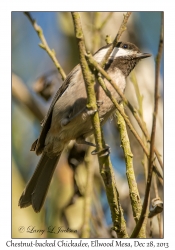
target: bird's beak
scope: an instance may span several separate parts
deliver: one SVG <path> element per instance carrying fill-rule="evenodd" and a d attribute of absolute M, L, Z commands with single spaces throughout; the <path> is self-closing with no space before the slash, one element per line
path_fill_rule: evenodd
<path fill-rule="evenodd" d="M 153 56 L 152 55 L 148 53 L 138 53 L 136 57 L 140 59 L 144 59 L 145 58 Z"/>

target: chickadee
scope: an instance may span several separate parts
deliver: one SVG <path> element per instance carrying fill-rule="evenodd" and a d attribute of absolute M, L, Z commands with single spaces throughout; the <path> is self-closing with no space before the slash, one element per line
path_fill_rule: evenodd
<path fill-rule="evenodd" d="M 35 212 L 39 212 L 43 205 L 52 177 L 61 154 L 64 148 L 71 140 L 75 140 L 79 143 L 84 143 L 89 144 L 85 140 L 89 135 L 93 134 L 93 129 L 90 117 L 86 110 L 87 96 L 85 85 L 80 65 L 77 65 L 69 74 L 56 94 L 53 100 L 46 116 L 43 122 L 41 132 L 39 137 L 33 144 L 31 150 L 35 150 L 37 155 L 43 154 L 42 155 L 35 171 L 22 194 L 19 201 L 19 206 L 22 208 L 32 205 Z M 147 53 L 141 53 L 137 47 L 133 44 L 128 42 L 119 42 L 110 55 L 107 64 L 105 65 L 105 69 L 109 75 L 115 82 L 123 93 L 126 86 L 126 78 L 140 60 L 152 56 Z M 115 107 L 109 98 L 104 92 L 97 81 L 94 86 L 97 100 L 100 104 L 98 109 L 100 121 L 103 125 L 115 110 Z M 103 47 L 94 54 L 94 58 L 99 64 L 109 48 L 110 44 Z M 117 93 L 108 81 L 104 79 L 105 83 L 107 87 L 118 102 L 121 100 Z"/>

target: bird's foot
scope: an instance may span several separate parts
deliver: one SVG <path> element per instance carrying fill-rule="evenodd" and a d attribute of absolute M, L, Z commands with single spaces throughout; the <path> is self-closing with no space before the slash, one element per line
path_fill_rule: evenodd
<path fill-rule="evenodd" d="M 99 155 L 99 157 L 101 157 L 108 156 L 110 153 L 110 149 L 109 144 L 108 146 L 106 143 L 105 148 L 103 148 L 103 149 L 98 151 L 96 150 L 92 151 L 91 154 L 94 155 Z"/>

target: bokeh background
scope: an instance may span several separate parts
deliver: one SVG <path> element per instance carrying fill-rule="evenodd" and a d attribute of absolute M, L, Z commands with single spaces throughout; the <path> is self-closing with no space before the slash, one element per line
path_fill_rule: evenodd
<path fill-rule="evenodd" d="M 40 213 L 35 214 L 31 207 L 24 209 L 18 208 L 18 200 L 27 182 L 34 171 L 39 159 L 29 148 L 39 135 L 42 115 L 46 113 L 55 92 L 62 84 L 61 78 L 57 72 L 53 63 L 46 52 L 38 46 L 40 41 L 30 22 L 23 12 L 12 12 L 11 18 L 12 22 L 12 238 L 74 238 L 81 237 L 81 231 L 83 223 L 84 197 L 86 186 L 86 165 L 83 160 L 88 147 L 78 147 L 72 142 L 62 155 L 49 190 L 43 209 Z M 155 58 L 158 50 L 161 22 L 161 12 L 133 12 L 128 23 L 128 28 L 124 33 L 121 40 L 135 43 L 141 51 L 151 53 L 152 57 L 140 62 L 135 71 L 141 95 L 143 95 L 143 115 L 149 131 L 150 131 L 152 123 L 153 99 L 155 76 Z M 50 47 L 55 50 L 56 55 L 67 75 L 79 61 L 78 51 L 70 12 L 31 12 L 32 16 L 42 28 L 46 39 Z M 133 230 L 135 223 L 132 217 L 132 212 L 130 204 L 123 151 L 120 146 L 120 139 L 118 131 L 115 117 L 104 126 L 105 141 L 111 148 L 111 159 L 115 171 L 117 184 L 129 234 Z M 105 35 L 110 35 L 112 40 L 116 35 L 123 18 L 123 12 L 98 12 L 81 12 L 81 18 L 87 47 L 92 53 L 105 44 Z M 99 173 L 97 160 L 94 155 L 90 162 L 93 166 L 93 186 L 90 227 L 90 238 L 110 238 L 114 236 L 110 229 L 112 225 L 110 211 L 107 201 L 103 183 Z M 132 134 L 128 131 L 131 142 L 131 148 L 134 155 L 134 168 L 141 198 L 143 199 L 145 188 L 145 182 L 144 169 L 142 164 L 143 156 L 142 150 Z M 163 60 L 162 56 L 160 76 L 160 93 L 159 112 L 157 124 L 156 147 L 163 156 Z M 129 76 L 125 94 L 134 106 L 138 107 L 135 91 L 130 77 Z M 46 100 L 36 92 L 41 83 L 48 84 L 50 98 Z M 151 227 L 148 222 L 148 235 L 153 230 L 152 237 L 159 237 L 157 218 L 154 217 Z M 73 232 L 65 232 L 53 233 L 59 228 L 65 229 L 70 228 Z M 108 16 L 109 18 L 101 31 L 98 27 Z M 158 184 L 160 197 L 163 199 L 162 187 Z M 140 132 L 129 112 L 128 113 L 135 127 Z M 18 228 L 24 227 L 23 234 Z M 53 229 L 52 233 L 48 232 L 48 228 Z M 155 196 L 152 190 L 151 199 Z M 30 230 L 33 229 L 33 233 L 26 232 Z M 36 230 L 46 230 L 42 233 Z M 30 104 L 31 97 L 34 105 Z M 41 112 L 36 111 L 38 106 Z"/>

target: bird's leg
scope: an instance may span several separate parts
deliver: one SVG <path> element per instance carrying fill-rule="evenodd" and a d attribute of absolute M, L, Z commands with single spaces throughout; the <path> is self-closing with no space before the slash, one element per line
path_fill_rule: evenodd
<path fill-rule="evenodd" d="M 93 155 L 97 155 L 98 153 L 99 157 L 101 157 L 106 156 L 110 154 L 110 149 L 109 145 L 105 144 L 105 148 L 103 148 L 103 149 L 98 151 L 96 150 L 92 151 L 91 154 Z"/>

